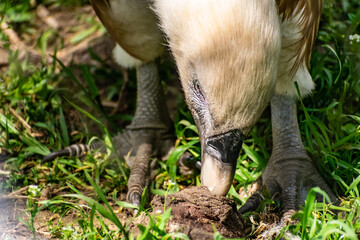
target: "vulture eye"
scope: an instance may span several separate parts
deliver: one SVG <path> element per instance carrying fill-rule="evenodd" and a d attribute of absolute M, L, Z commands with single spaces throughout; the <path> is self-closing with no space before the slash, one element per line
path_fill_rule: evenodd
<path fill-rule="evenodd" d="M 203 102 L 205 102 L 205 97 L 201 89 L 201 85 L 200 87 L 196 74 L 195 77 L 193 79 L 193 88 L 196 95 L 199 99 L 200 100 Z"/>

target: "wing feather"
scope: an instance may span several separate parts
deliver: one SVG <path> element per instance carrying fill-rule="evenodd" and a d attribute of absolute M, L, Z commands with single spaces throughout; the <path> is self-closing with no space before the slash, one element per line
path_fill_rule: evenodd
<path fill-rule="evenodd" d="M 302 37 L 295 43 L 297 46 L 296 59 L 293 67 L 290 71 L 294 73 L 298 68 L 303 61 L 305 61 L 306 66 L 310 67 L 309 66 L 312 49 L 315 41 L 319 25 L 322 9 L 323 4 L 323 0 L 277 0 L 279 15 L 282 16 L 283 21 L 294 17 L 300 14 L 299 22 L 298 22 L 300 29 Z"/>
<path fill-rule="evenodd" d="M 98 17 L 106 28 L 108 32 L 121 47 L 123 49 L 132 56 L 140 60 L 145 62 L 153 60 L 163 52 L 164 47 L 162 43 L 163 41 L 163 36 L 157 25 L 155 14 L 150 8 L 150 1 L 140 0 L 91 0 L 91 3 Z"/>

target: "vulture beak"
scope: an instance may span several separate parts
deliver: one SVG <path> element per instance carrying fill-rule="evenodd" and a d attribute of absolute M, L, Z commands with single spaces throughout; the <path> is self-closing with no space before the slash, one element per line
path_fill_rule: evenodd
<path fill-rule="evenodd" d="M 231 131 L 218 135 L 213 136 L 206 138 L 204 143 L 202 155 L 201 182 L 213 193 L 217 195 L 221 195 L 225 196 L 228 192 L 232 183 L 234 176 L 238 159 L 242 144 L 243 136 L 239 130 L 231 130 Z"/>

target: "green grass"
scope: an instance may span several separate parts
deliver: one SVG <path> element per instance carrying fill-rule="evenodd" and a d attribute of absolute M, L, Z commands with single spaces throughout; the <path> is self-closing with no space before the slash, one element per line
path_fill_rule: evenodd
<path fill-rule="evenodd" d="M 128 170 L 124 163 L 110 158 L 110 153 L 100 156 L 90 153 L 84 161 L 76 158 L 60 158 L 48 165 L 40 166 L 40 160 L 50 152 L 79 141 L 88 142 L 94 140 L 92 128 L 96 126 L 98 135 L 112 151 L 111 134 L 118 124 L 124 126 L 132 120 L 128 112 L 111 116 L 104 110 L 99 97 L 100 88 L 97 81 L 113 75 L 119 77 L 119 81 L 106 88 L 108 98 L 114 101 L 123 81 L 121 73 L 104 64 L 78 66 L 73 64 L 67 67 L 55 60 L 53 64 L 31 65 L 27 60 L 19 61 L 17 52 L 9 50 L 9 67 L 0 75 L 0 106 L 1 146 L 14 155 L 4 163 L 4 168 L 12 173 L 0 185 L 1 193 L 33 184 L 41 189 L 51 186 L 66 189 L 66 193 L 51 200 L 38 202 L 38 194 L 29 193 L 28 210 L 31 216 L 26 223 L 33 232 L 36 213 L 46 208 L 63 216 L 70 211 L 79 212 L 76 224 L 64 227 L 62 222 L 48 222 L 50 233 L 60 239 L 115 239 L 119 237 L 133 239 L 132 235 L 116 216 L 108 201 L 114 201 L 118 207 L 134 208 L 129 204 L 115 200 L 118 193 L 126 191 Z M 335 1 L 326 0 L 319 33 L 311 62 L 311 74 L 316 84 L 315 92 L 298 103 L 298 116 L 301 134 L 306 148 L 322 175 L 343 202 L 339 207 L 315 201 L 315 194 L 325 194 L 317 188 L 310 191 L 304 208 L 295 215 L 300 221 L 284 229 L 304 239 L 357 239 L 360 234 L 360 103 L 360 35 L 360 2 L 347 0 Z M 177 147 L 166 162 L 161 162 L 157 177 L 149 190 L 157 194 L 168 194 L 187 186 L 199 184 L 198 174 L 189 177 L 181 176 L 176 169 L 177 158 L 186 150 L 190 151 L 196 159 L 200 159 L 200 146 L 197 131 L 190 113 L 182 102 L 175 117 L 176 143 Z M 269 117 L 265 113 L 243 144 L 235 176 L 236 182 L 227 195 L 241 205 L 244 201 L 237 193 L 240 188 L 246 188 L 261 174 L 271 153 L 271 126 Z M 31 32 L 35 6 L 33 1 L 14 2 L 6 1 L 0 3 L 2 21 L 6 21 L 18 31 Z M 167 234 L 164 227 L 170 213 L 166 212 L 161 216 L 151 216 L 143 204 L 138 213 L 148 214 L 151 220 L 147 226 L 139 226 L 141 234 L 138 239 L 154 239 L 187 238 L 180 234 Z M 161 79 L 174 79 L 174 65 L 162 59 Z M 39 52 L 49 48 L 46 32 L 37 39 Z M 80 114 L 80 124 L 74 125 L 68 117 L 70 110 Z M 74 0 L 44 1 L 45 6 L 53 4 L 68 5 L 74 4 Z M 10 44 L 6 35 L 0 31 L 0 43 L 9 48 Z M 114 231 L 108 228 L 106 221 L 110 221 L 118 228 Z M 84 189 L 91 189 L 94 197 L 84 195 Z M 130 82 L 127 90 L 133 91 L 136 87 Z M 77 203 L 76 199 L 85 201 L 87 206 Z M 257 213 L 248 213 L 245 217 L 254 217 Z M 134 80 L 134 72 L 130 70 L 130 78 Z M 77 39 L 86 38 L 87 31 Z M 136 103 L 128 102 L 133 110 Z M 275 208 L 279 205 L 268 200 Z M 77 86 L 76 96 L 72 86 Z M 217 233 L 215 239 L 223 239 Z M 95 61 L 99 56 L 92 55 Z M 83 1 L 76 4 L 88 4 Z"/>

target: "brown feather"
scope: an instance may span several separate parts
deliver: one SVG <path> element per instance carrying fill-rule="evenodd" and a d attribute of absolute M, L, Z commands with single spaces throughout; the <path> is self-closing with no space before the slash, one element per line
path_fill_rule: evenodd
<path fill-rule="evenodd" d="M 113 20 L 110 15 L 111 8 L 109 0 L 91 0 L 91 3 L 98 17 L 107 30 L 107 31 L 120 46 L 130 54 L 142 60 L 140 57 L 135 55 L 137 54 L 132 54 L 131 48 L 126 46 L 128 45 L 124 43 L 123 43 L 122 39 L 123 31 L 121 31 L 121 26 L 117 27 L 115 25 Z"/>
<path fill-rule="evenodd" d="M 164 46 L 162 45 L 163 37 L 161 32 L 158 28 L 155 15 L 149 7 L 149 2 L 141 0 L 121 1 L 117 1 L 117 3 L 122 5 L 112 5 L 115 1 L 111 2 L 108 0 L 91 0 L 91 3 L 97 15 L 109 33 L 120 46 L 130 55 L 144 62 L 151 61 L 162 53 Z M 120 8 L 121 9 L 112 9 L 115 7 Z M 120 12 L 121 16 L 118 16 Z"/>
<path fill-rule="evenodd" d="M 319 25 L 322 10 L 323 2 L 322 0 L 277 0 L 279 14 L 282 15 L 283 20 L 289 19 L 296 15 L 301 13 L 299 24 L 301 31 L 302 37 L 295 43 L 297 46 L 296 60 L 291 70 L 291 73 L 295 73 L 298 68 L 303 61 L 305 61 L 306 66 L 309 67 L 311 54 L 312 50 L 315 40 Z"/>

